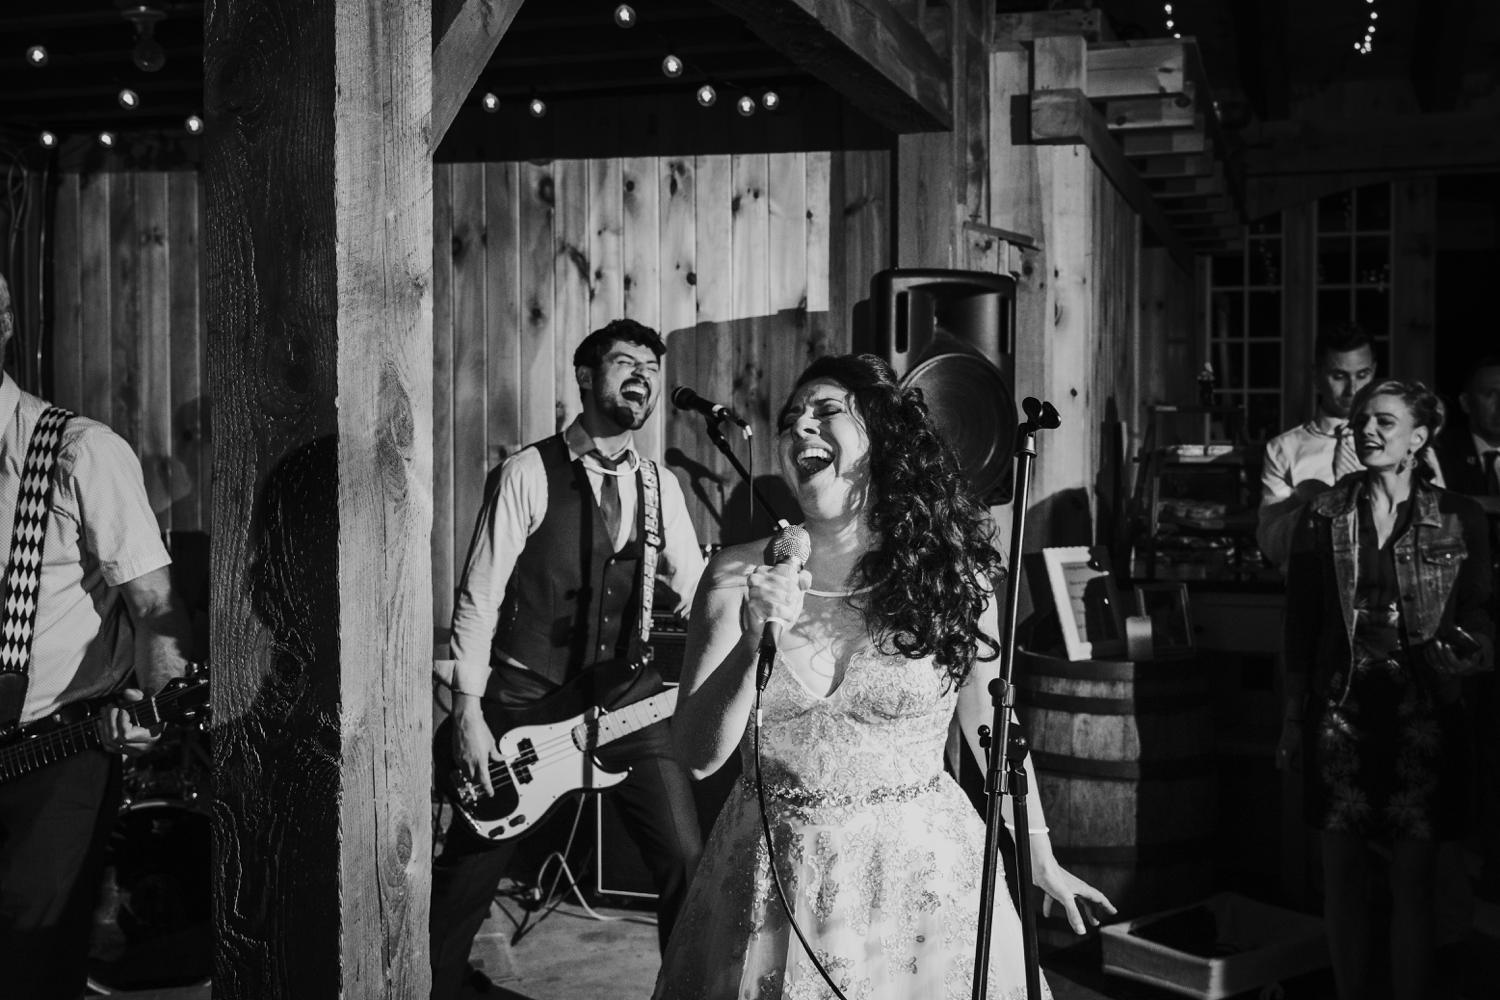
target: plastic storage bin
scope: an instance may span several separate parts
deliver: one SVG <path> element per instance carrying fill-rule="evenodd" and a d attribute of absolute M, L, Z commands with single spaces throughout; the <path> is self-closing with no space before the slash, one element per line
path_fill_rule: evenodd
<path fill-rule="evenodd" d="M 1329 965 L 1322 919 L 1266 904 L 1231 893 L 1221 893 L 1189 906 L 1153 914 L 1101 928 L 1103 971 L 1136 980 L 1191 997 L 1213 1000 L 1264 987 Z"/>

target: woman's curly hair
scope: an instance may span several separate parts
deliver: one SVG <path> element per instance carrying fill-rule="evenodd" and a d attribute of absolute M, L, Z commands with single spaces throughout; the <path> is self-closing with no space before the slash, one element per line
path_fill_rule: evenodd
<path fill-rule="evenodd" d="M 861 613 L 872 638 L 883 652 L 918 658 L 931 655 L 956 685 L 965 681 L 976 657 L 992 661 L 999 647 L 978 628 L 981 611 L 1005 576 L 1000 554 L 994 546 L 987 511 L 974 499 L 950 449 L 933 424 L 920 389 L 899 387 L 891 367 L 878 355 L 852 354 L 818 358 L 800 375 L 796 388 L 819 379 L 834 381 L 850 392 L 870 440 L 871 496 L 864 515 L 877 543 L 856 562 L 850 582 L 856 593 L 849 601 Z"/>

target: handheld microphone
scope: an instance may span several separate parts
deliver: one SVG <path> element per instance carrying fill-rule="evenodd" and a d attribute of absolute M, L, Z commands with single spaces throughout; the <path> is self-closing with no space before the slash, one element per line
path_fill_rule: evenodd
<path fill-rule="evenodd" d="M 769 565 L 791 565 L 796 572 L 800 572 L 810 554 L 811 543 L 809 534 L 803 526 L 783 523 L 768 542 L 766 555 Z M 780 637 L 786 623 L 772 617 L 765 622 L 758 650 L 757 677 L 757 690 L 763 692 L 769 681 Z"/>
<path fill-rule="evenodd" d="M 670 398 L 674 406 L 680 410 L 691 410 L 699 413 L 712 420 L 729 420 L 748 432 L 750 425 L 725 406 L 706 399 L 687 386 L 679 385 L 673 388 Z"/>

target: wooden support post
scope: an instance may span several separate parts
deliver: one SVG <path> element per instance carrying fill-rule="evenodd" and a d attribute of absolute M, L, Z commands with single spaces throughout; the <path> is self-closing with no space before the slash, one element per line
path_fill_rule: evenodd
<path fill-rule="evenodd" d="M 996 51 L 991 54 L 991 224 L 1000 229 L 1031 235 L 1045 249 L 1024 255 L 1017 290 L 1017 332 L 1015 388 L 1017 397 L 1034 396 L 1054 402 L 1063 418 L 1062 427 L 1039 437 L 1039 456 L 1032 487 L 1028 551 L 1046 545 L 1087 544 L 1092 541 L 1091 491 L 1095 466 L 1094 421 L 1089 398 L 1094 354 L 1091 273 L 1091 157 L 1083 146 L 1034 146 L 1027 125 L 1033 79 L 1065 82 L 1070 70 L 1065 50 L 1051 44 L 1071 45 L 1073 38 L 1038 38 L 1034 66 L 1026 51 Z M 1009 530 L 1009 515 L 996 516 L 1002 536 Z M 1073 61 L 1079 83 L 1082 77 L 1082 61 Z"/>
<path fill-rule="evenodd" d="M 426 0 L 219 0 L 207 9 L 204 161 L 209 379 L 216 413 L 212 524 L 215 998 L 420 998 L 428 994 L 427 926 L 431 847 L 430 746 L 432 403 L 432 172 L 427 128 L 431 111 L 431 11 Z"/>
<path fill-rule="evenodd" d="M 1392 289 L 1391 370 L 1406 378 L 1420 379 L 1430 385 L 1434 382 L 1437 342 L 1435 294 L 1437 235 L 1437 183 L 1434 175 L 1421 175 L 1394 181 L 1392 229 L 1395 234 Z M 1462 336 L 1456 332 L 1448 332 L 1447 336 Z"/>
<path fill-rule="evenodd" d="M 927 12 L 927 39 L 951 58 L 954 125 L 952 131 L 912 133 L 897 137 L 897 267 L 964 268 L 967 255 L 961 230 L 965 220 L 986 218 L 988 210 L 988 172 L 985 153 L 988 122 L 988 59 L 981 35 L 985 12 L 982 0 L 961 0 Z"/>

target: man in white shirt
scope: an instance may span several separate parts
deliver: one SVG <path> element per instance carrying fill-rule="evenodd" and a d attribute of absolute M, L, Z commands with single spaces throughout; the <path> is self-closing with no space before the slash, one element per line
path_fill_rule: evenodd
<path fill-rule="evenodd" d="M 146 494 L 140 463 L 128 444 L 106 426 L 80 416 L 69 417 L 58 432 L 61 439 L 45 492 L 46 523 L 17 526 L 24 469 L 38 423 L 51 411 L 48 402 L 22 390 L 8 374 L 0 373 L 0 549 L 8 563 L 37 564 L 34 625 L 28 652 L 4 669 L 4 715 L 23 726 L 46 727 L 52 719 L 97 715 L 98 745 L 51 759 L 35 749 L 8 764 L 0 792 L 0 995 L 35 1000 L 77 1000 L 86 984 L 90 921 L 106 844 L 121 798 L 121 755 L 144 752 L 156 739 L 155 733 L 134 723 L 118 703 L 153 694 L 185 670 L 190 628 L 185 610 L 170 588 L 167 553 Z M 0 277 L 0 351 L 14 330 L 8 288 Z M 22 601 L 10 596 L 3 609 L 7 630 L 20 627 Z M 41 537 L 41 551 L 25 555 L 26 538 Z"/>
<path fill-rule="evenodd" d="M 1302 505 L 1313 495 L 1352 472 L 1362 469 L 1348 425 L 1351 404 L 1356 393 L 1374 378 L 1375 362 L 1372 339 L 1355 324 L 1344 324 L 1319 333 L 1314 346 L 1314 380 L 1317 391 L 1317 411 L 1312 419 L 1268 441 L 1265 451 L 1257 540 L 1266 559 L 1284 570 L 1289 555 L 1291 538 Z"/>

